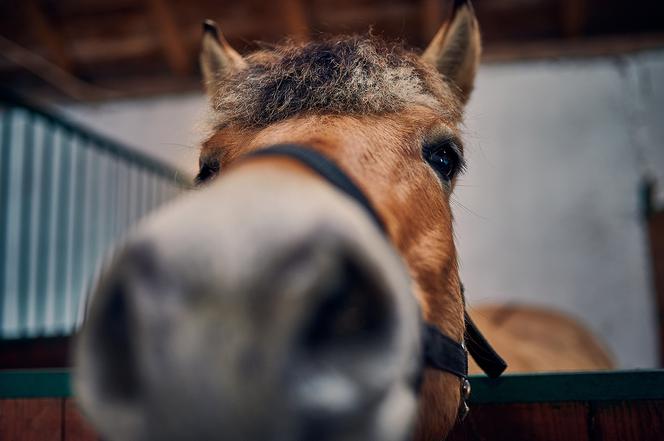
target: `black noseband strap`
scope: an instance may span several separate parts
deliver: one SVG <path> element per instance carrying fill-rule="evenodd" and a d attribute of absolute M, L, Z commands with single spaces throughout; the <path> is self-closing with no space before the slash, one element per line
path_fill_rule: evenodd
<path fill-rule="evenodd" d="M 436 326 L 426 323 L 423 325 L 423 341 L 424 359 L 427 366 L 440 370 L 446 371 L 459 377 L 466 378 L 468 371 L 468 363 L 467 352 L 463 346 L 441 332 Z"/>
<path fill-rule="evenodd" d="M 425 322 L 423 329 L 423 345 L 425 362 L 428 367 L 448 372 L 465 379 L 468 371 L 467 353 L 471 354 L 479 366 L 491 377 L 497 377 L 506 369 L 507 365 L 486 340 L 466 312 L 465 317 L 467 344 L 468 353 L 464 346 L 444 334 L 434 325 Z M 384 222 L 369 200 L 359 187 L 335 164 L 320 153 L 308 147 L 292 144 L 280 144 L 249 153 L 246 157 L 281 156 L 293 159 L 306 166 L 363 207 L 383 232 L 387 233 Z"/>

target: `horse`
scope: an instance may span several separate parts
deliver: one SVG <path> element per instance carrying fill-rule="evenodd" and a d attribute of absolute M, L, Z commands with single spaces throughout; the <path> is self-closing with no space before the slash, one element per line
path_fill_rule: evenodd
<path fill-rule="evenodd" d="M 200 61 L 209 102 L 209 133 L 202 145 L 196 189 L 145 219 L 131 234 L 101 275 L 76 345 L 74 386 L 81 408 L 103 437 L 110 440 L 249 439 L 274 440 L 442 440 L 456 423 L 464 392 L 464 379 L 443 370 L 422 368 L 421 322 L 425 321 L 460 346 L 464 341 L 465 309 L 454 238 L 450 198 L 465 164 L 461 125 L 465 106 L 471 95 L 481 52 L 479 25 L 469 0 L 455 0 L 452 13 L 421 55 L 370 35 L 335 37 L 312 42 L 286 42 L 242 57 L 212 23 L 205 26 Z M 289 145 L 323 156 L 353 182 L 375 212 L 376 222 L 364 207 L 303 163 L 285 155 L 257 154 L 276 145 Z"/>
<path fill-rule="evenodd" d="M 576 318 L 557 310 L 529 305 L 509 304 L 484 304 L 469 308 L 474 321 L 483 332 L 490 337 L 492 346 L 508 361 L 510 373 L 584 371 L 608 370 L 615 368 L 615 361 L 603 343 Z M 482 369 L 471 363 L 470 372 L 479 373 Z"/>

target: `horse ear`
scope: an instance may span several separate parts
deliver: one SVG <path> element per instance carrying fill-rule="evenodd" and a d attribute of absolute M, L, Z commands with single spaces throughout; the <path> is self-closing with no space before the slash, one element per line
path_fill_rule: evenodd
<path fill-rule="evenodd" d="M 475 76 L 481 53 L 481 40 L 479 26 L 470 0 L 454 0 L 451 18 L 442 25 L 421 57 L 423 61 L 434 66 L 445 78 L 456 86 L 463 104 L 467 102 L 473 89 Z"/>
<path fill-rule="evenodd" d="M 211 20 L 206 20 L 203 24 L 203 31 L 202 50 L 200 56 L 200 64 L 207 92 L 211 96 L 215 94 L 223 77 L 229 74 L 243 69 L 247 66 L 246 62 L 239 53 L 230 46 L 218 28 L 217 24 Z"/>

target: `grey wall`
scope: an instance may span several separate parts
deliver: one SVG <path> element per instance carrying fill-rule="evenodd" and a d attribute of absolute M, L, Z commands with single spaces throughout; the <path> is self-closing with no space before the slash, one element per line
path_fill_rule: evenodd
<path fill-rule="evenodd" d="M 466 127 L 469 170 L 459 183 L 454 205 L 463 279 L 472 303 L 515 301 L 557 308 L 580 318 L 606 342 L 624 368 L 654 366 L 656 362 L 655 323 L 645 232 L 639 213 L 639 185 L 644 174 L 656 175 L 664 187 L 664 50 L 637 55 L 582 61 L 528 62 L 483 66 L 468 113 Z M 205 102 L 198 94 L 64 109 L 76 118 L 191 171 L 196 169 L 197 122 L 201 121 Z"/>
<path fill-rule="evenodd" d="M 199 94 L 189 94 L 134 100 L 120 100 L 108 103 L 62 107 L 61 111 L 91 128 L 95 129 L 129 145 L 146 152 L 174 165 L 184 171 L 194 174 L 197 168 L 197 151 L 205 125 L 206 100 Z"/>
<path fill-rule="evenodd" d="M 480 74 L 476 96 L 471 105 L 467 122 L 470 172 L 462 179 L 457 195 L 457 226 L 463 274 L 472 301 L 517 301 L 555 307 L 581 318 L 604 339 L 624 367 L 653 366 L 656 361 L 652 296 L 645 232 L 639 209 L 639 185 L 645 172 L 659 175 L 664 185 L 664 87 L 664 52 L 646 56 L 579 62 L 548 62 L 512 64 L 487 67 Z"/>

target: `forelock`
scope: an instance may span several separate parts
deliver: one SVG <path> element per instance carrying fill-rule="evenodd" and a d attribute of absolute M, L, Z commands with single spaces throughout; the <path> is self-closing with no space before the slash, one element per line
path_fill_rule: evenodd
<path fill-rule="evenodd" d="M 212 122 L 215 127 L 232 126 L 259 128 L 297 115 L 314 114 L 337 115 L 373 115 L 397 112 L 413 104 L 428 106 L 452 118 L 456 118 L 459 107 L 454 96 L 433 68 L 421 63 L 416 55 L 395 44 L 388 44 L 374 38 L 354 36 L 331 39 L 301 45 L 285 44 L 247 56 L 248 67 L 221 79 L 211 100 L 213 109 Z"/>

